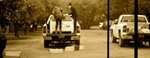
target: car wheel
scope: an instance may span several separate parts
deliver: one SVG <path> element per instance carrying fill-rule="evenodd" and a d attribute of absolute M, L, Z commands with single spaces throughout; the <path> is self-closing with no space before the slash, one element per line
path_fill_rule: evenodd
<path fill-rule="evenodd" d="M 119 33 L 119 43 L 120 47 L 124 47 L 125 45 L 125 40 L 123 38 L 122 40 L 121 33 L 120 31 Z"/>
<path fill-rule="evenodd" d="M 80 40 L 77 40 L 75 43 L 75 49 L 77 52 L 80 48 Z"/>
<path fill-rule="evenodd" d="M 75 45 L 80 45 L 80 40 L 77 40 L 75 43 Z"/>
<path fill-rule="evenodd" d="M 49 45 L 48 40 L 44 40 L 44 47 L 46 47 L 44 48 L 49 47 Z"/>
<path fill-rule="evenodd" d="M 113 34 L 113 30 L 111 30 L 111 35 L 112 43 L 116 43 L 116 39 L 117 40 L 114 36 Z"/>

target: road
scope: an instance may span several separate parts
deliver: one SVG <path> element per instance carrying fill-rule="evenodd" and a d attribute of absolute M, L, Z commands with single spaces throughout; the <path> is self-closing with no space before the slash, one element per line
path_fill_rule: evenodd
<path fill-rule="evenodd" d="M 8 40 L 6 50 L 5 48 L 5 52 L 8 51 L 21 51 L 21 58 L 107 58 L 107 32 L 108 31 L 99 29 L 85 30 L 81 30 L 82 34 L 81 35 L 81 45 L 83 45 L 86 47 L 82 50 L 76 51 L 63 51 L 63 53 L 59 54 L 50 54 L 48 50 L 51 48 L 44 48 L 43 43 L 42 32 L 39 28 L 39 30 L 31 33 L 26 34 L 28 35 L 23 35 L 21 34 L 19 39 L 12 38 L 13 35 L 9 35 L 9 36 L 7 35 Z M 118 43 L 111 43 L 110 41 L 110 58 L 133 58 L 134 56 L 134 48 L 133 44 L 127 44 L 127 46 L 125 47 L 119 47 Z M 143 45 L 141 47 L 140 45 L 138 52 L 139 50 L 139 58 L 150 58 L 150 48 L 146 47 L 148 46 Z M 6 56 L 5 58 L 7 58 Z"/>

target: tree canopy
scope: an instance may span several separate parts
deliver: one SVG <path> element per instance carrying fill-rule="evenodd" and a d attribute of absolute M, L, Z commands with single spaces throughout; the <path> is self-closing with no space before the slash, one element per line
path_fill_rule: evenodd
<path fill-rule="evenodd" d="M 74 7 L 75 7 L 77 12 L 79 16 L 78 15 L 78 19 L 81 23 L 81 26 L 84 28 L 88 28 L 92 25 L 96 25 L 97 23 L 97 26 L 100 21 L 104 21 L 106 19 L 103 19 L 102 15 L 106 15 L 105 16 L 107 20 L 107 7 L 108 5 L 107 0 L 4 0 L 3 3 L 3 8 L 2 12 L 6 18 L 11 19 L 9 20 L 15 21 L 16 18 L 16 21 L 31 21 L 42 20 L 39 22 L 45 22 L 50 14 L 53 6 L 58 6 L 63 8 L 67 7 L 68 3 L 70 3 L 71 2 Z M 110 0 L 110 10 L 109 8 L 110 14 L 110 20 L 114 20 L 114 19 L 118 18 L 119 15 L 124 14 L 133 14 L 134 12 L 134 0 Z M 138 7 L 139 14 L 146 14 L 150 9 L 150 1 L 148 0 L 139 0 Z"/>

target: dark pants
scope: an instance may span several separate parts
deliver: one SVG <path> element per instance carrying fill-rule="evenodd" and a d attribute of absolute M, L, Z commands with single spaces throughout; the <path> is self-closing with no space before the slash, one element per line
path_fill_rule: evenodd
<path fill-rule="evenodd" d="M 18 23 L 14 23 L 14 26 L 15 30 L 14 28 L 15 33 L 15 37 L 19 37 L 19 31 L 18 33 L 19 28 L 19 24 Z"/>
<path fill-rule="evenodd" d="M 35 30 L 37 30 L 37 25 L 35 25 Z"/>
<path fill-rule="evenodd" d="M 34 24 L 35 24 L 35 30 L 37 30 L 38 22 L 37 20 Z"/>
<path fill-rule="evenodd" d="M 74 33 L 76 33 L 77 21 L 77 17 L 73 17 L 74 21 Z"/>
<path fill-rule="evenodd" d="M 24 26 L 24 34 L 26 35 L 27 34 L 27 30 L 28 24 L 26 23 L 22 26 Z"/>
<path fill-rule="evenodd" d="M 55 29 L 57 33 L 58 26 L 59 24 L 59 29 L 61 33 L 62 24 L 62 20 L 58 18 L 57 20 L 56 18 L 56 24 Z"/>

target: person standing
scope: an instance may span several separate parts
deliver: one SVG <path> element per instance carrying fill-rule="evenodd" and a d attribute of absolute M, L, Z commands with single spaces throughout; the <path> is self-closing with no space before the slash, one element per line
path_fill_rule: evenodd
<path fill-rule="evenodd" d="M 6 47 L 6 44 L 7 40 L 5 35 L 3 31 L 0 29 L 0 58 L 3 58 L 3 52 Z"/>
<path fill-rule="evenodd" d="M 53 7 L 52 12 L 56 20 L 55 33 L 57 33 L 58 32 L 57 28 L 58 30 L 58 24 L 59 26 L 59 33 L 61 34 L 61 30 L 62 26 L 61 28 L 62 24 L 62 20 L 63 18 L 62 9 L 59 7 Z"/>
<path fill-rule="evenodd" d="M 76 33 L 76 29 L 77 19 L 78 15 L 75 8 L 73 7 L 71 3 L 70 2 L 68 6 L 71 11 L 70 16 L 71 14 L 71 16 L 74 20 L 74 33 Z"/>
<path fill-rule="evenodd" d="M 14 10 L 16 11 L 13 13 L 14 16 L 12 21 L 14 26 L 15 37 L 18 38 L 19 38 L 19 30 L 18 32 L 19 28 L 20 20 L 20 15 L 18 10 Z"/>
<path fill-rule="evenodd" d="M 40 21 L 36 20 L 35 23 L 35 28 L 34 26 L 35 30 L 37 30 L 38 22 Z"/>

